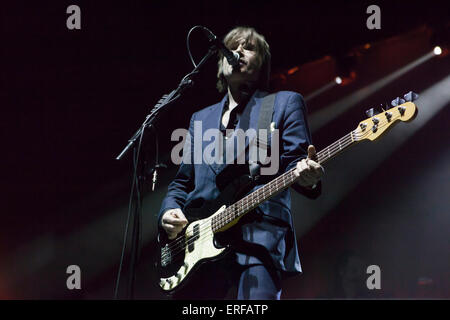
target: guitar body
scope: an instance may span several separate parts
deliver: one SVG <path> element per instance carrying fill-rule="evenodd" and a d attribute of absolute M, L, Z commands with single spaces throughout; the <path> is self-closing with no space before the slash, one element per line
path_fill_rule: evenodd
<path fill-rule="evenodd" d="M 190 277 L 201 265 L 202 263 L 220 259 L 226 252 L 227 246 L 223 247 L 218 244 L 212 231 L 211 217 L 192 222 L 187 226 L 181 239 L 177 238 L 172 241 L 162 241 L 160 244 L 161 249 L 160 251 L 161 255 L 159 268 L 160 278 L 160 286 L 164 291 L 171 292 L 182 287 L 181 284 L 186 283 L 186 278 Z M 226 207 L 224 206 L 213 215 L 219 214 Z"/>
<path fill-rule="evenodd" d="M 173 240 L 169 240 L 165 232 L 161 232 L 158 236 L 159 251 L 158 266 L 158 270 L 160 278 L 160 286 L 162 290 L 168 293 L 172 293 L 182 288 L 187 283 L 191 281 L 185 281 L 192 276 L 204 263 L 216 261 L 221 259 L 227 254 L 229 246 L 226 240 L 225 230 L 236 224 L 237 220 L 230 223 L 227 227 L 216 232 L 213 229 L 214 220 L 220 218 L 227 206 L 233 203 L 235 199 L 250 191 L 254 184 L 252 179 L 247 175 L 243 175 L 229 184 L 216 200 L 203 202 L 199 208 L 198 204 L 190 204 L 182 210 L 190 222 L 180 234 Z"/>

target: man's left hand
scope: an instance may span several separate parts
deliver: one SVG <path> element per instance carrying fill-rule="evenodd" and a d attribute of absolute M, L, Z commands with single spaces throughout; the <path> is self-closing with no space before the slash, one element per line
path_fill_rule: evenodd
<path fill-rule="evenodd" d="M 312 187 L 319 182 L 324 172 L 324 168 L 317 162 L 318 160 L 315 148 L 313 145 L 309 145 L 308 150 L 308 158 L 304 159 L 297 163 L 296 170 L 294 170 L 295 175 L 300 177 L 297 183 L 302 186 L 311 188 Z"/>

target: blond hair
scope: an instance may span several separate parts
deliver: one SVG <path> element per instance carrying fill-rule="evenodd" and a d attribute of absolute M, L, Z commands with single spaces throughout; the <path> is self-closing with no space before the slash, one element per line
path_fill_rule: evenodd
<path fill-rule="evenodd" d="M 271 55 L 269 46 L 263 35 L 259 34 L 255 29 L 251 27 L 240 26 L 232 29 L 224 38 L 223 42 L 226 47 L 231 50 L 231 48 L 236 47 L 239 42 L 243 39 L 245 39 L 245 44 L 252 43 L 255 47 L 260 71 L 259 78 L 256 89 L 269 90 L 270 67 Z M 219 52 L 218 68 L 217 77 L 218 81 L 216 86 L 219 92 L 222 93 L 226 91 L 228 86 L 226 79 L 223 74 L 223 54 Z"/>

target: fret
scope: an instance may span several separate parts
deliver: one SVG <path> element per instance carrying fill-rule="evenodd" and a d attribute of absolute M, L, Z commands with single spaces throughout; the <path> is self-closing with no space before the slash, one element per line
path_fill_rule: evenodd
<path fill-rule="evenodd" d="M 279 176 L 270 182 L 259 188 L 255 191 L 226 208 L 222 214 L 214 218 L 212 222 L 213 231 L 217 231 L 236 219 L 257 207 L 260 204 L 278 192 L 288 187 L 295 182 L 297 178 L 294 173 L 295 167 L 289 171 Z M 321 151 L 317 153 L 319 163 L 323 163 L 356 141 L 353 130 L 351 132 Z"/>

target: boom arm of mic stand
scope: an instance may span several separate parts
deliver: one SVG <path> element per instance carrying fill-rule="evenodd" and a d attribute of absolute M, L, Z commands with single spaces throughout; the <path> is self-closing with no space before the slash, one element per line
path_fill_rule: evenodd
<path fill-rule="evenodd" d="M 144 122 L 141 126 L 135 133 L 132 138 L 129 139 L 129 143 L 127 145 L 122 151 L 116 158 L 116 160 L 121 160 L 125 155 L 132 147 L 135 143 L 139 136 L 141 135 L 143 128 L 152 126 L 152 124 L 158 113 L 161 108 L 170 104 L 179 98 L 177 97 L 172 100 L 167 102 L 167 103 L 159 105 L 157 104 L 151 112 L 146 118 Z"/>
<path fill-rule="evenodd" d="M 128 153 L 130 149 L 137 149 L 133 147 L 139 136 L 142 141 L 144 130 L 147 126 L 153 126 L 153 123 L 163 108 L 174 101 L 178 99 L 186 88 L 192 86 L 194 82 L 189 78 L 198 72 L 198 70 L 218 49 L 210 47 L 209 51 L 193 71 L 184 77 L 181 81 L 177 89 L 171 92 L 167 97 L 160 100 L 147 117 L 142 125 L 133 136 L 125 148 L 116 159 L 120 160 Z M 128 291 L 129 297 L 134 298 L 134 292 L 135 272 L 137 260 L 139 256 L 139 239 L 140 217 L 142 208 L 141 203 L 142 199 L 139 191 L 137 198 L 137 204 L 135 208 L 132 236 L 132 241 L 130 269 L 129 271 L 130 275 L 129 287 Z M 121 270 L 120 268 L 117 279 L 115 295 L 117 299 L 117 289 L 119 285 Z M 134 177 L 136 177 L 136 169 L 140 160 L 138 155 L 137 157 L 135 167 L 135 173 Z M 154 184 L 157 176 L 154 172 Z M 123 246 L 123 251 L 125 248 L 126 239 Z M 158 164 L 155 165 L 155 171 L 158 167 Z M 130 209 L 131 207 L 131 196 L 130 198 Z M 140 188 L 141 184 L 136 187 Z M 120 266 L 122 266 L 122 257 L 121 262 Z"/>
<path fill-rule="evenodd" d="M 182 92 L 187 88 L 193 86 L 193 81 L 189 78 L 193 75 L 197 74 L 200 68 L 210 57 L 216 53 L 218 49 L 214 46 L 212 46 L 207 53 L 194 69 L 191 73 L 187 74 L 181 81 L 177 89 L 171 92 L 166 98 L 162 98 L 155 106 L 150 113 L 146 118 L 144 122 L 129 141 L 127 145 L 122 151 L 116 158 L 116 160 L 120 160 L 126 155 L 136 142 L 137 138 L 141 135 L 143 128 L 147 127 L 152 125 L 158 114 L 162 109 L 176 100 L 180 97 Z"/>

